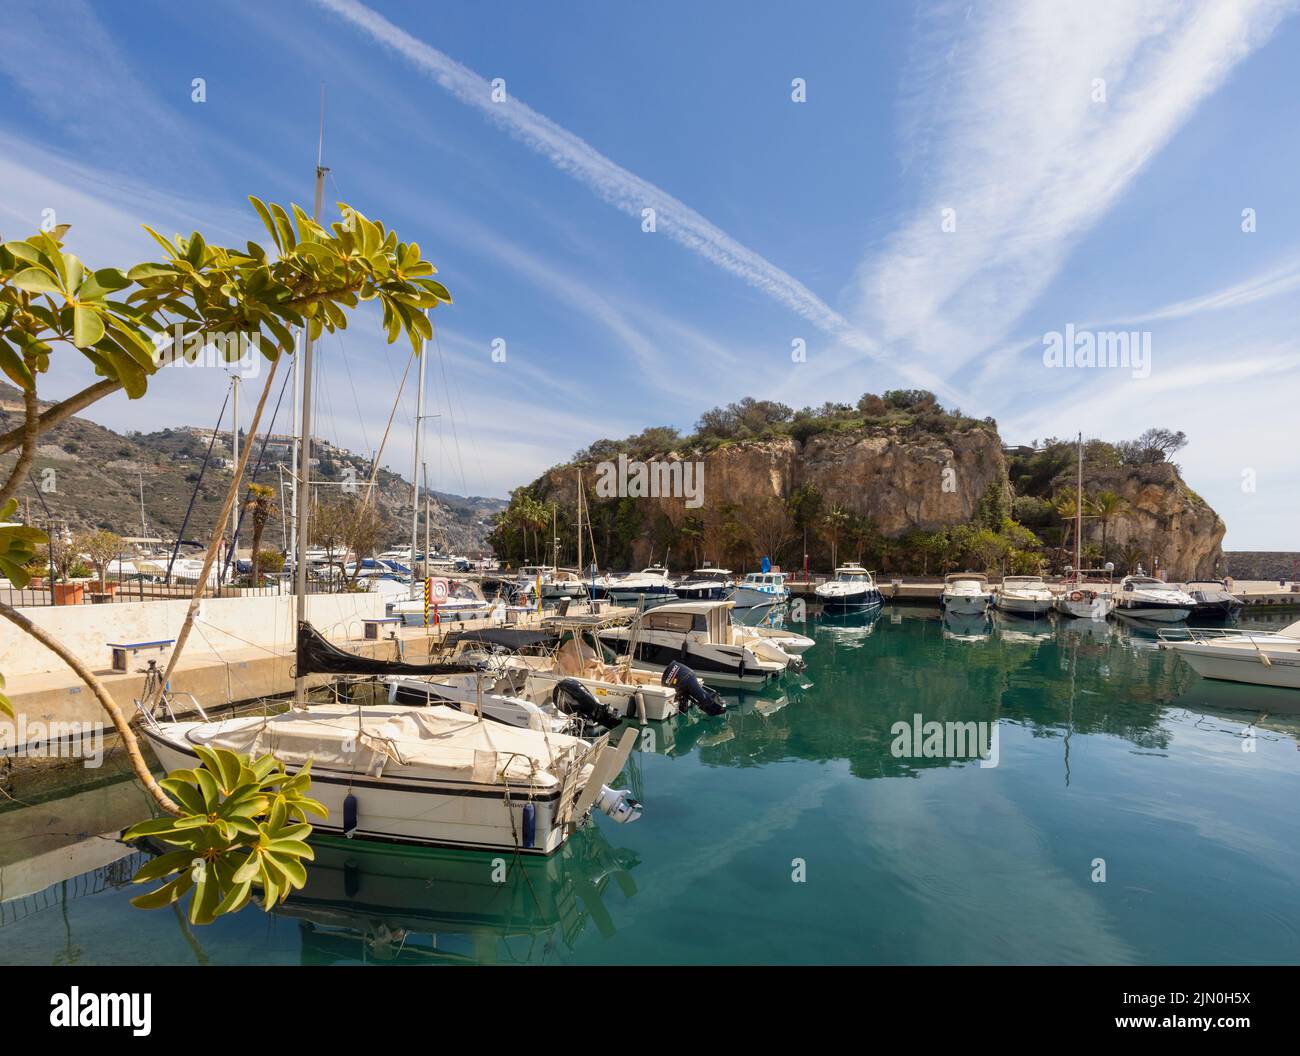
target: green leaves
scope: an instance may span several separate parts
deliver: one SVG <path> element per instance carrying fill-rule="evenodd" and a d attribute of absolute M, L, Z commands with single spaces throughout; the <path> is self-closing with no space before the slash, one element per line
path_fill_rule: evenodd
<path fill-rule="evenodd" d="M 0 575 L 9 580 L 15 587 L 20 589 L 26 586 L 31 577 L 25 566 L 35 555 L 39 547 L 49 541 L 46 533 L 32 527 L 12 522 L 17 515 L 19 501 L 15 498 L 8 501 L 0 510 Z"/>
<path fill-rule="evenodd" d="M 328 816 L 324 806 L 306 795 L 310 785 L 310 766 L 290 775 L 272 755 L 255 759 L 223 749 L 196 745 L 201 766 L 173 771 L 159 783 L 184 810 L 183 816 L 153 819 L 133 826 L 124 835 L 124 839 L 147 839 L 175 847 L 144 864 L 133 879 L 134 884 L 166 880 L 161 886 L 132 900 L 138 908 L 153 909 L 170 905 L 192 892 L 188 917 L 193 924 L 203 924 L 243 908 L 260 889 L 264 910 L 272 907 L 306 884 L 307 872 L 303 862 L 315 858 L 307 839 L 312 830 L 306 815 Z"/>

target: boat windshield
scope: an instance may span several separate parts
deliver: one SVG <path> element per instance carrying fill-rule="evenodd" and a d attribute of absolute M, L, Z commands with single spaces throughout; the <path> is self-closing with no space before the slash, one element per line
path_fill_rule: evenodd
<path fill-rule="evenodd" d="M 865 581 L 865 574 L 854 572 L 840 572 L 836 578 L 836 582 L 847 583 L 859 583 Z"/>

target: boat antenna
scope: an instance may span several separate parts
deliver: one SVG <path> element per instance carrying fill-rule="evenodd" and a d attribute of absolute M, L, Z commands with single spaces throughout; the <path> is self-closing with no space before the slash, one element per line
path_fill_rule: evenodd
<path fill-rule="evenodd" d="M 299 627 L 306 622 L 308 528 L 311 454 L 312 357 L 314 343 L 309 322 L 304 327 L 304 337 L 301 380 L 302 390 L 298 472 L 299 485 L 296 490 L 295 528 L 296 532 L 295 549 L 295 627 Z M 322 81 L 320 95 L 320 116 L 317 163 L 315 169 L 313 220 L 318 223 L 321 209 L 324 179 L 329 169 L 323 165 L 323 144 L 325 87 Z M 295 673 L 294 705 L 305 706 L 307 699 L 307 675 Z"/>

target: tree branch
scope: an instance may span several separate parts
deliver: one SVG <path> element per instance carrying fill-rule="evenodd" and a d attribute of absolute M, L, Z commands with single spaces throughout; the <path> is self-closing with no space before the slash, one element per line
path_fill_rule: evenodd
<path fill-rule="evenodd" d="M 40 430 L 39 415 L 39 402 L 35 389 L 35 371 L 32 371 L 32 388 L 23 390 L 25 409 L 24 423 L 20 428 L 22 439 L 22 449 L 10 475 L 0 490 L 0 507 L 4 506 L 17 490 L 30 468 L 36 454 L 38 434 Z"/>
<path fill-rule="evenodd" d="M 79 658 L 47 631 L 7 604 L 0 602 L 0 615 L 16 625 L 62 659 L 91 690 L 101 707 L 106 711 L 123 742 L 133 771 L 160 809 L 172 816 L 180 816 L 184 813 L 157 783 L 144 760 L 139 743 L 126 718 L 102 682 Z"/>

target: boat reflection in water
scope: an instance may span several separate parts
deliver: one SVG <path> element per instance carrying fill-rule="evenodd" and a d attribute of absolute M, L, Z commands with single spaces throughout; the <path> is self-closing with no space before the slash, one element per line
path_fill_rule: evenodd
<path fill-rule="evenodd" d="M 993 621 L 989 612 L 964 614 L 948 608 L 943 615 L 943 638 L 971 642 L 988 640 L 991 636 L 993 628 Z"/>
<path fill-rule="evenodd" d="M 366 963 L 541 963 L 560 944 L 568 950 L 592 927 L 605 939 L 616 933 L 615 906 L 638 893 L 631 871 L 640 863 L 636 853 L 612 846 L 594 825 L 574 835 L 556 855 L 543 859 L 424 848 L 402 848 L 324 837 L 312 840 L 317 860 L 309 864 L 307 885 L 275 910 L 276 915 L 297 920 L 303 964 Z"/>

